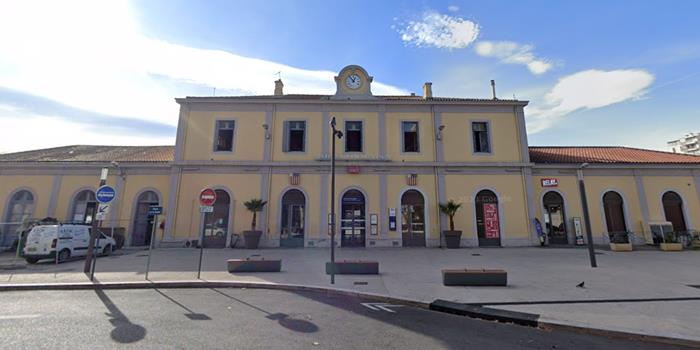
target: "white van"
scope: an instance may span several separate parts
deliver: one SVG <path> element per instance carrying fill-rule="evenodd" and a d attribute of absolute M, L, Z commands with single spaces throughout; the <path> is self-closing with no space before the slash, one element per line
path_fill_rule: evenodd
<path fill-rule="evenodd" d="M 59 262 L 67 261 L 70 257 L 85 256 L 88 248 L 91 227 L 86 225 L 42 225 L 40 226 L 35 226 L 28 234 L 23 252 L 23 256 L 28 263 L 33 264 L 42 259 L 56 259 L 56 253 L 58 250 L 58 258 Z M 96 242 L 95 251 L 99 254 L 110 255 L 116 246 L 115 240 L 105 235 L 98 230 L 99 235 Z"/>

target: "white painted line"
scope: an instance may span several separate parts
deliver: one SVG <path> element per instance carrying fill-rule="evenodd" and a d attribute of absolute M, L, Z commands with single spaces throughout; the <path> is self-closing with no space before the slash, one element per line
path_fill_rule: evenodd
<path fill-rule="evenodd" d="M 383 311 L 391 313 L 395 313 L 395 311 L 391 310 L 390 307 L 400 307 L 403 305 L 397 305 L 385 303 L 362 303 L 360 304 L 374 311 Z"/>
<path fill-rule="evenodd" d="M 28 314 L 26 315 L 0 315 L 0 320 L 7 320 L 22 319 L 37 318 L 42 316 L 39 314 Z"/>

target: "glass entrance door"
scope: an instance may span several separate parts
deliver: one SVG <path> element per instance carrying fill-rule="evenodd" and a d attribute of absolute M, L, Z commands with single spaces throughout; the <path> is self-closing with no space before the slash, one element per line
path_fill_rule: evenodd
<path fill-rule="evenodd" d="M 349 190 L 343 197 L 342 202 L 341 233 L 341 247 L 365 247 L 366 224 L 365 215 L 365 203 L 363 194 L 356 190 Z"/>
<path fill-rule="evenodd" d="M 545 228 L 548 238 L 550 244 L 568 244 L 566 221 L 564 209 L 564 202 L 562 196 L 558 193 L 554 191 L 548 191 L 543 198 L 543 204 L 545 211 L 544 216 L 545 224 Z"/>
<path fill-rule="evenodd" d="M 425 214 L 423 197 L 418 191 L 410 190 L 405 193 L 402 197 L 402 241 L 404 247 L 425 247 Z"/>

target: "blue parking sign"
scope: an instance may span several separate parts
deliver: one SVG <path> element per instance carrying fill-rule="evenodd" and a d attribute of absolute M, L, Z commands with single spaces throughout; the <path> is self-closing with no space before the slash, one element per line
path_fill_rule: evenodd
<path fill-rule="evenodd" d="M 109 203 L 116 197 L 116 193 L 114 188 L 110 186 L 104 185 L 106 186 L 102 186 L 97 190 L 96 195 L 96 200 L 100 203 Z"/>

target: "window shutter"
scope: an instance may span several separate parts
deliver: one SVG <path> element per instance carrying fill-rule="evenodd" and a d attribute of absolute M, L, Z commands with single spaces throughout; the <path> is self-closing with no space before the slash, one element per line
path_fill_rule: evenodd
<path fill-rule="evenodd" d="M 289 120 L 284 122 L 283 141 L 283 151 L 288 153 L 289 149 L 289 138 L 290 128 L 290 124 Z"/>
<path fill-rule="evenodd" d="M 303 151 L 306 151 L 306 138 L 307 134 L 306 125 L 306 121 L 302 121 L 301 123 L 300 121 L 303 131 L 303 138 L 302 142 Z"/>

